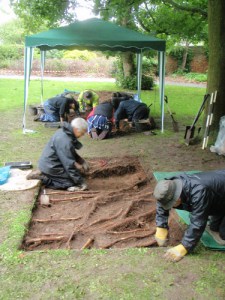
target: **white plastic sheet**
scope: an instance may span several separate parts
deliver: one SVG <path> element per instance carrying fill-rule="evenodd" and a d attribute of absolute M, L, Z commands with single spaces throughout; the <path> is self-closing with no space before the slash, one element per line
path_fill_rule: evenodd
<path fill-rule="evenodd" d="M 220 118 L 219 130 L 218 135 L 216 140 L 215 145 L 210 147 L 210 151 L 216 153 L 220 155 L 225 155 L 225 116 L 224 116 Z"/>

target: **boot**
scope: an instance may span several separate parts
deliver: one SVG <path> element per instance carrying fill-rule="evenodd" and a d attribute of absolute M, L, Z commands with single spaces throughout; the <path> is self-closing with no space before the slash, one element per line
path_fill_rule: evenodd
<path fill-rule="evenodd" d="M 38 169 L 33 171 L 25 177 L 27 178 L 25 179 L 30 180 L 42 180 L 45 176 L 41 173 L 42 172 Z"/>
<path fill-rule="evenodd" d="M 95 128 L 92 128 L 91 131 L 91 135 L 92 139 L 93 139 L 97 140 L 99 137 Z"/>
<path fill-rule="evenodd" d="M 100 141 L 101 140 L 104 139 L 108 136 L 109 132 L 108 130 L 103 130 L 99 135 L 98 137 Z"/>

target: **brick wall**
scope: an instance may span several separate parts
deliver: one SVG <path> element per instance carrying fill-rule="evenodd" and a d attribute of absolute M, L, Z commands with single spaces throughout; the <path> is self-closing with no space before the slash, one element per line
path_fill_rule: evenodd
<path fill-rule="evenodd" d="M 166 74 L 171 74 L 175 72 L 176 72 L 177 68 L 178 68 L 178 64 L 177 60 L 173 57 L 171 56 L 167 56 L 166 59 Z"/>
<path fill-rule="evenodd" d="M 208 67 L 208 61 L 203 48 L 201 47 L 191 47 L 190 50 L 192 53 L 192 59 L 190 63 L 190 72 L 200 73 L 204 73 L 207 71 Z M 168 56 L 166 58 L 166 74 L 170 74 L 176 72 L 177 68 L 178 68 L 178 64 L 177 60 L 174 57 Z"/>

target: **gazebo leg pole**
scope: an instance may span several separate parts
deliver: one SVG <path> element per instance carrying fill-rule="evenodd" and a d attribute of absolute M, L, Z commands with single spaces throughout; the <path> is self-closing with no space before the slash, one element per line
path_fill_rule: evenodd
<path fill-rule="evenodd" d="M 137 54 L 137 80 L 138 96 L 138 101 L 141 102 L 141 86 L 142 70 L 142 53 L 143 52 Z"/>
<path fill-rule="evenodd" d="M 161 115 L 161 131 L 163 134 L 164 130 L 164 97 L 165 79 L 165 52 L 161 51 L 159 53 L 159 63 L 160 67 L 159 72 L 159 93 L 160 97 Z"/>
<path fill-rule="evenodd" d="M 29 85 L 31 70 L 33 54 L 33 48 L 31 47 L 25 47 L 24 52 L 24 102 L 23 121 L 23 126 L 22 124 L 24 134 L 28 132 L 33 132 L 31 131 L 26 129 L 26 110 L 28 98 L 29 89 Z"/>
<path fill-rule="evenodd" d="M 43 85 L 44 73 L 45 61 L 45 57 L 46 51 L 41 50 L 41 103 L 43 106 L 43 98 L 44 90 Z"/>

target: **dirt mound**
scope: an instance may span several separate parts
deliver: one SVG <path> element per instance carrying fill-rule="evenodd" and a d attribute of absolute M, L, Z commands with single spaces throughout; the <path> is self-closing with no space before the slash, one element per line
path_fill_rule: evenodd
<path fill-rule="evenodd" d="M 86 179 L 89 187 L 89 191 L 78 192 L 74 192 L 46 190 L 50 198 L 50 206 L 41 206 L 39 199 L 33 214 L 30 228 L 23 242 L 22 248 L 26 250 L 40 249 L 74 248 L 72 249 L 95 248 L 99 248 L 103 249 L 112 248 L 143 247 L 151 246 L 156 244 L 154 237 L 155 229 L 155 201 L 152 196 L 154 183 L 148 179 L 137 158 L 131 157 L 122 157 L 124 158 L 98 159 L 89 161 L 91 169 Z M 170 245 L 174 245 L 181 237 L 183 232 L 182 228 L 178 226 L 175 219 L 171 217 L 170 224 L 173 234 L 170 238 Z"/>
<path fill-rule="evenodd" d="M 109 91 L 98 91 L 97 93 L 99 96 L 99 103 L 107 102 L 111 100 L 112 96 L 113 93 Z"/>

